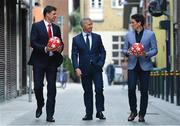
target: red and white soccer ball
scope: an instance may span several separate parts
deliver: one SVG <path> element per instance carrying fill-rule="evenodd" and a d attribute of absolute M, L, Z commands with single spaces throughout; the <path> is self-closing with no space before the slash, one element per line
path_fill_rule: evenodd
<path fill-rule="evenodd" d="M 61 41 L 58 37 L 54 36 L 55 37 L 51 37 L 48 41 L 48 46 L 52 48 L 55 48 L 61 46 Z"/>
<path fill-rule="evenodd" d="M 144 50 L 144 46 L 140 43 L 134 43 L 131 48 L 132 53 L 135 55 L 139 55 L 143 54 Z"/>

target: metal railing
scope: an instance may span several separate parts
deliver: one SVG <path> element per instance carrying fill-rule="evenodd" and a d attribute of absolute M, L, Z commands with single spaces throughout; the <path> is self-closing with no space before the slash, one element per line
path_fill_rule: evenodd
<path fill-rule="evenodd" d="M 175 104 L 180 105 L 180 71 L 174 71 L 158 70 L 153 70 L 152 72 L 151 70 L 150 77 L 149 94 L 155 97 L 157 97 L 170 102 L 173 103 L 177 103 Z"/>

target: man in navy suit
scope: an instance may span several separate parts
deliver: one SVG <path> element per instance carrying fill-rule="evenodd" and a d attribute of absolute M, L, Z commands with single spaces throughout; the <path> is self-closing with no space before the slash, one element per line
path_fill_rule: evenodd
<path fill-rule="evenodd" d="M 133 31 L 128 32 L 125 39 L 124 47 L 123 52 L 128 58 L 128 92 L 129 102 L 131 113 L 129 117 L 128 116 L 128 121 L 133 121 L 137 115 L 137 108 L 136 89 L 137 79 L 139 79 L 140 85 L 141 98 L 140 101 L 139 122 L 143 122 L 145 121 L 144 116 L 145 116 L 148 103 L 148 92 L 149 74 L 151 69 L 152 71 L 153 67 L 151 60 L 151 57 L 156 55 L 158 51 L 157 48 L 157 44 L 155 36 L 155 34 L 151 31 L 143 28 L 145 19 L 143 15 L 139 14 L 136 14 L 131 16 L 131 25 L 133 29 Z M 135 42 L 140 43 L 144 46 L 144 50 L 145 50 L 142 54 L 138 55 L 133 54 L 130 49 Z"/>
<path fill-rule="evenodd" d="M 42 113 L 42 109 L 44 105 L 43 89 L 44 83 L 43 85 L 44 77 L 46 74 L 47 86 L 47 95 L 46 110 L 47 116 L 46 121 L 51 122 L 55 122 L 54 118 L 53 117 L 55 109 L 55 105 L 56 87 L 56 79 L 57 67 L 61 65 L 63 61 L 63 57 L 62 57 L 61 53 L 63 49 L 63 42 L 61 46 L 53 48 L 47 46 L 48 40 L 51 37 L 56 36 L 60 38 L 61 42 L 62 42 L 60 29 L 57 25 L 53 24 L 57 16 L 56 13 L 56 8 L 52 6 L 46 6 L 43 12 L 44 18 L 45 19 L 41 21 L 33 24 L 32 27 L 30 38 L 31 46 L 33 49 L 30 59 L 28 63 L 29 65 L 33 65 L 33 67 L 34 89 L 37 102 L 36 118 L 40 117 Z"/>
<path fill-rule="evenodd" d="M 106 54 L 101 38 L 101 36 L 92 32 L 93 24 L 92 20 L 89 18 L 83 18 L 80 23 L 83 30 L 82 33 L 79 34 L 73 38 L 72 49 L 72 58 L 73 66 L 78 77 L 81 77 L 82 82 L 82 86 L 84 90 L 84 102 L 86 109 L 86 115 L 81 119 L 84 120 L 92 120 L 93 110 L 93 96 L 92 83 L 94 82 L 95 87 L 96 111 L 97 109 L 96 117 L 100 119 L 106 119 L 103 114 L 102 111 L 104 111 L 104 104 L 103 85 L 102 68 L 104 64 L 105 60 Z"/>

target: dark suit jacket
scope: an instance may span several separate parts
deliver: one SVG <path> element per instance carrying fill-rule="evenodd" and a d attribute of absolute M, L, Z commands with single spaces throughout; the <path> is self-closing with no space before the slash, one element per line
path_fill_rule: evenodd
<path fill-rule="evenodd" d="M 73 64 L 74 69 L 79 68 L 81 69 L 82 73 L 83 74 L 87 74 L 88 70 L 88 67 L 90 63 L 99 70 L 102 71 L 102 68 L 105 62 L 106 54 L 106 52 L 102 43 L 101 36 L 97 34 L 93 33 L 91 33 L 92 37 L 92 43 L 91 50 L 89 50 L 87 46 L 83 37 L 82 33 L 81 33 L 73 38 L 72 49 L 72 54 L 71 56 Z"/>
<path fill-rule="evenodd" d="M 51 62 L 50 65 L 58 67 L 58 66 L 62 64 L 63 60 L 63 59 L 62 55 L 58 52 L 53 52 L 54 54 L 53 56 L 49 56 L 48 53 L 45 52 L 45 46 L 47 46 L 48 40 L 48 34 L 46 28 L 46 27 L 43 20 L 42 21 L 35 23 L 32 26 L 30 38 L 31 46 L 33 49 L 30 59 L 28 63 L 30 65 L 46 66 L 50 64 L 48 63 Z M 52 23 L 53 33 L 53 35 L 59 37 L 61 40 L 62 42 L 60 28 L 56 25 Z"/>

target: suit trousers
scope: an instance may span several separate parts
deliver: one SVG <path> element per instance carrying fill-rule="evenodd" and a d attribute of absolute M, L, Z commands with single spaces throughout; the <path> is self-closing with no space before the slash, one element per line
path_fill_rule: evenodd
<path fill-rule="evenodd" d="M 136 86 L 139 81 L 139 88 L 141 93 L 140 102 L 140 109 L 139 114 L 143 116 L 145 116 L 148 103 L 148 91 L 149 81 L 149 77 L 150 71 L 143 71 L 140 66 L 139 62 L 137 62 L 136 67 L 132 70 L 128 70 L 128 92 L 129 104 L 131 112 L 136 113 L 137 113 L 137 105 L 136 90 Z"/>
<path fill-rule="evenodd" d="M 93 87 L 92 83 L 94 82 L 95 92 L 96 93 L 95 96 L 95 103 L 97 112 L 105 111 L 104 110 L 104 101 L 103 88 L 103 84 L 102 71 L 98 70 L 92 65 L 90 65 L 88 70 L 88 74 L 87 75 L 83 75 L 81 76 L 83 91 L 84 89 L 84 102 L 86 110 L 86 114 L 91 115 L 93 114 L 93 90 L 92 85 Z"/>
<path fill-rule="evenodd" d="M 54 115 L 55 107 L 56 88 L 56 79 L 57 71 L 57 67 L 51 66 L 50 65 L 46 67 L 42 67 L 37 65 L 33 65 L 33 71 L 34 83 L 34 87 L 35 95 L 37 102 L 37 107 L 38 107 L 42 108 L 44 104 L 43 90 L 44 82 L 44 78 L 46 75 L 47 85 L 47 94 L 46 109 L 47 117 L 52 117 Z"/>

